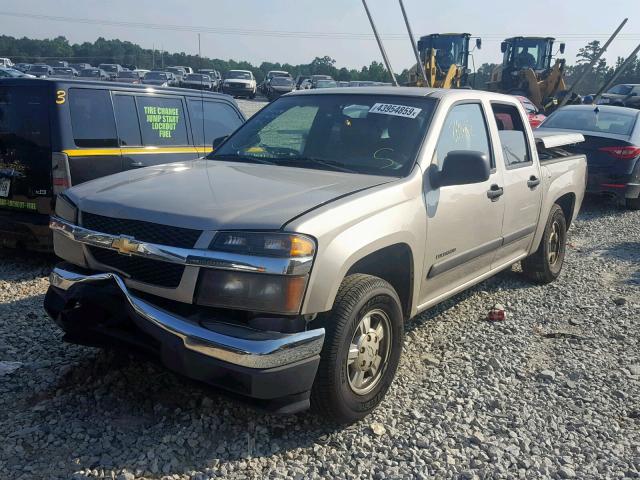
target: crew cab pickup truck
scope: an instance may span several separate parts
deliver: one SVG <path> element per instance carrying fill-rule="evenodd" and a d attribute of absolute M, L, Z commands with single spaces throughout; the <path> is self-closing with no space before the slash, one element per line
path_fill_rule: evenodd
<path fill-rule="evenodd" d="M 156 166 L 94 180 L 63 192 L 50 223 L 56 254 L 65 261 L 53 270 L 44 308 L 65 332 L 68 341 L 94 345 L 125 344 L 137 351 L 158 355 L 168 368 L 255 399 L 278 412 L 297 412 L 311 405 L 328 418 L 347 423 L 366 416 L 383 399 L 393 379 L 401 356 L 404 322 L 445 299 L 521 261 L 524 276 L 542 284 L 557 279 L 563 266 L 567 230 L 584 200 L 586 158 L 567 154 L 561 146 L 582 141 L 582 135 L 557 133 L 534 137 L 522 105 L 513 97 L 480 91 L 374 87 L 301 91 L 285 95 L 258 113 L 226 139 L 214 140 L 214 152 L 206 158 Z"/>

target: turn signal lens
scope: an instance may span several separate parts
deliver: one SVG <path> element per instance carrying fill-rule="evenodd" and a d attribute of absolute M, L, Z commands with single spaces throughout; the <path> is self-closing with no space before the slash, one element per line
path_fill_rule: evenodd
<path fill-rule="evenodd" d="M 291 242 L 290 253 L 291 257 L 299 257 L 312 256 L 315 252 L 315 243 L 310 239 L 306 237 L 296 236 L 291 236 Z"/>

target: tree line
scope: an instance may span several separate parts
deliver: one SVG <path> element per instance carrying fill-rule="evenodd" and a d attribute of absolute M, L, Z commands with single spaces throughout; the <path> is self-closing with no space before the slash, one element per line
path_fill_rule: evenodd
<path fill-rule="evenodd" d="M 103 63 L 117 63 L 129 65 L 135 65 L 139 68 L 150 69 L 174 65 L 187 66 L 197 69 L 211 68 L 224 72 L 233 69 L 251 70 L 259 83 L 269 70 L 286 70 L 294 76 L 319 74 L 330 75 L 338 81 L 350 81 L 365 80 L 381 82 L 390 82 L 389 76 L 383 62 L 373 61 L 369 65 L 356 69 L 339 68 L 335 65 L 336 61 L 329 56 L 317 57 L 307 64 L 298 64 L 262 62 L 258 67 L 246 61 L 214 59 L 190 54 L 162 52 L 152 49 L 146 49 L 134 43 L 117 39 L 108 40 L 101 37 L 95 41 L 72 45 L 64 36 L 41 40 L 0 35 L 0 56 L 11 58 L 14 62 L 45 63 L 54 60 L 67 60 L 71 62 L 84 62 L 96 65 Z M 613 65 L 608 65 L 605 59 L 600 59 L 591 71 L 587 73 L 577 92 L 583 94 L 594 93 L 609 79 L 625 59 L 619 57 Z M 601 46 L 599 41 L 592 41 L 578 51 L 576 64 L 567 66 L 566 80 L 568 84 L 572 83 L 597 54 Z M 484 63 L 470 77 L 470 84 L 475 88 L 483 89 L 497 64 Z M 640 83 L 640 59 L 636 58 L 622 76 L 618 79 L 617 83 Z M 397 77 L 400 84 L 408 80 L 408 70 L 404 69 Z"/>
<path fill-rule="evenodd" d="M 208 68 L 224 72 L 234 69 L 251 70 L 259 83 L 269 70 L 286 70 L 294 76 L 319 74 L 330 75 L 337 80 L 351 81 L 364 80 L 383 82 L 391 81 L 382 62 L 372 61 L 370 65 L 357 69 L 337 68 L 335 60 L 328 56 L 314 58 L 310 63 L 295 65 L 284 63 L 263 62 L 258 67 L 246 61 L 214 59 L 185 53 L 173 53 L 144 48 L 131 42 L 117 39 L 110 40 L 100 37 L 94 42 L 86 42 L 79 44 L 72 44 L 63 36 L 41 40 L 0 35 L 0 56 L 10 58 L 16 63 L 47 63 L 54 60 L 66 60 L 73 63 L 85 62 L 95 66 L 104 63 L 117 63 L 125 65 L 134 65 L 142 69 L 159 69 L 171 65 L 188 66 L 195 70 Z"/>

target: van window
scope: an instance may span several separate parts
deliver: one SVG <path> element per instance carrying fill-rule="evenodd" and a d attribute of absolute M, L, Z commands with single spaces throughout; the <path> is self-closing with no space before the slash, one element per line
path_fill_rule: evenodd
<path fill-rule="evenodd" d="M 69 100 L 72 128 L 75 144 L 79 147 L 118 147 L 115 122 L 109 90 L 79 89 L 69 89 Z"/>
<path fill-rule="evenodd" d="M 145 145 L 156 145 L 160 146 L 169 145 L 189 145 L 183 105 L 180 98 L 172 98 L 149 96 L 137 96 L 137 104 L 143 143 Z"/>
<path fill-rule="evenodd" d="M 134 97 L 130 95 L 115 95 L 114 100 L 114 104 L 119 140 L 121 146 L 138 146 L 142 144 L 137 112 Z"/>
<path fill-rule="evenodd" d="M 199 145 L 211 146 L 214 139 L 230 134 L 232 132 L 243 123 L 239 115 L 230 105 L 220 102 L 202 101 L 201 99 L 189 98 L 188 105 L 192 127 L 192 131 L 195 145 Z M 203 121 L 203 105 L 204 107 L 204 124 Z M 204 139 L 203 136 L 203 126 L 204 128 Z"/>
<path fill-rule="evenodd" d="M 503 154 L 504 162 L 506 167 L 517 167 L 527 165 L 531 163 L 526 136 L 526 131 L 522 117 L 517 107 L 512 105 L 500 104 L 492 104 L 492 108 L 495 120 L 498 128 L 498 132 Z"/>

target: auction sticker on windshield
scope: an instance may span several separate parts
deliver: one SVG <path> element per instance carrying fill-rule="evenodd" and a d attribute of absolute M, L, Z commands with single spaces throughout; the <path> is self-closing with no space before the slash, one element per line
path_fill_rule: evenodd
<path fill-rule="evenodd" d="M 422 109 L 408 106 L 391 104 L 377 103 L 370 108 L 369 113 L 374 113 L 390 115 L 415 119 Z"/>
<path fill-rule="evenodd" d="M 10 188 L 10 179 L 6 178 L 0 178 L 0 197 L 4 197 L 4 198 L 8 197 Z"/>

